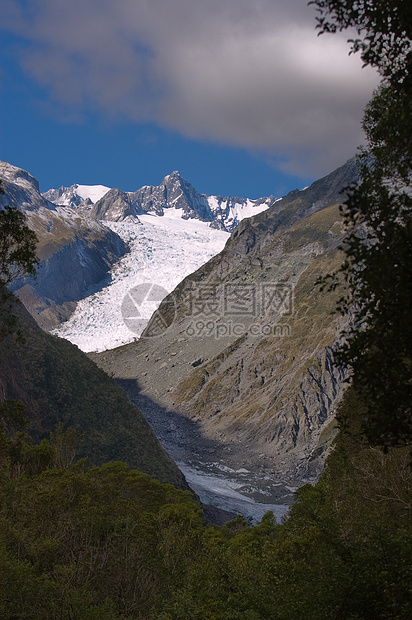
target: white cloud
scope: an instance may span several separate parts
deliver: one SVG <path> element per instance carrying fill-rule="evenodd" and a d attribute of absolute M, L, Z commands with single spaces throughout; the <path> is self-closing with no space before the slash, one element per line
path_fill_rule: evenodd
<path fill-rule="evenodd" d="M 2 25 L 27 40 L 21 51 L 21 65 L 38 82 L 48 89 L 54 100 L 76 109 L 94 109 L 110 117 L 120 117 L 140 122 L 151 121 L 193 138 L 219 142 L 264 153 L 278 165 L 291 172 L 308 175 L 325 173 L 353 155 L 362 138 L 360 123 L 363 109 L 378 81 L 373 70 L 361 69 L 360 58 L 348 55 L 346 37 L 339 35 L 316 37 L 315 11 L 302 0 L 122 0 L 31 0 L 30 10 L 20 10 L 19 0 L 4 0 Z"/>

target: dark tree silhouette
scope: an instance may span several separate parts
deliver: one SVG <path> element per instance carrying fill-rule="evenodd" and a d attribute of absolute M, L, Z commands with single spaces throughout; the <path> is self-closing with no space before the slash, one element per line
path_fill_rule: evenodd
<path fill-rule="evenodd" d="M 344 245 L 346 260 L 339 271 L 347 288 L 340 301 L 340 310 L 353 313 L 351 325 L 337 354 L 337 361 L 353 371 L 353 384 L 367 404 L 363 418 L 363 431 L 373 444 L 386 446 L 412 442 L 412 322 L 409 314 L 412 304 L 412 20 L 412 3 L 408 0 L 316 0 L 310 4 L 316 5 L 320 14 L 318 25 L 321 33 L 355 28 L 360 38 L 350 39 L 352 52 L 360 52 L 365 63 L 377 68 L 382 78 L 381 84 L 365 111 L 363 122 L 368 145 L 361 150 L 358 159 L 362 179 L 360 185 L 349 192 L 349 197 L 342 210 L 348 230 Z"/>

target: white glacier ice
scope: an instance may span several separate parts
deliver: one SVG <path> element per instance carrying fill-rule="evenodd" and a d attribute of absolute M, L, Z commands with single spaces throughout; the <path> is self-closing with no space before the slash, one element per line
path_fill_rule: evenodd
<path fill-rule="evenodd" d="M 92 203 L 96 202 L 106 194 L 111 188 L 101 185 L 76 185 L 76 194 L 80 196 L 84 200 L 88 198 L 90 199 Z"/>
<path fill-rule="evenodd" d="M 52 332 L 72 342 L 85 352 L 99 352 L 129 343 L 136 339 L 140 334 L 129 330 L 123 319 L 121 311 L 122 301 L 131 289 L 142 283 L 152 283 L 164 288 L 167 293 L 171 292 L 181 280 L 222 250 L 230 233 L 210 228 L 207 223 L 194 219 L 184 220 L 180 209 L 171 209 L 162 217 L 151 215 L 139 215 L 140 222 L 131 218 L 122 222 L 102 222 L 121 236 L 130 246 L 130 253 L 124 256 L 113 268 L 110 280 L 104 287 L 78 302 L 75 312 L 68 321 Z M 158 304 L 147 305 L 142 316 L 147 322 Z"/>

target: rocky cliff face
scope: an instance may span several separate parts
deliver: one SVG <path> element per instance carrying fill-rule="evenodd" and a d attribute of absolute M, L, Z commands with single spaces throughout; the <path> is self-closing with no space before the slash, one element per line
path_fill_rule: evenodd
<path fill-rule="evenodd" d="M 111 189 L 99 200 L 94 204 L 90 211 L 90 217 L 97 220 L 117 221 L 121 221 L 130 216 L 137 217 L 137 213 L 142 211 L 135 205 L 128 193 L 123 192 L 118 189 Z"/>
<path fill-rule="evenodd" d="M 26 214 L 29 226 L 36 232 L 39 241 L 37 252 L 41 261 L 36 279 L 28 278 L 14 283 L 13 290 L 24 303 L 39 325 L 46 329 L 53 328 L 72 313 L 78 300 L 83 297 L 89 287 L 98 283 L 106 277 L 113 263 L 128 251 L 127 246 L 118 235 L 94 220 L 68 207 L 59 207 L 50 202 L 39 193 L 38 182 L 27 172 L 3 162 L 0 162 L 0 176 L 3 180 L 5 194 L 1 197 L 2 205 L 8 204 L 20 209 Z"/>
<path fill-rule="evenodd" d="M 222 253 L 184 280 L 163 303 L 153 317 L 139 342 L 93 357 L 106 369 L 125 382 L 131 392 L 163 408 L 163 415 L 175 420 L 176 416 L 191 420 L 197 429 L 200 445 L 203 440 L 213 441 L 215 455 L 234 467 L 257 467 L 297 483 L 317 476 L 321 468 L 335 409 L 343 391 L 343 372 L 332 364 L 332 350 L 341 329 L 340 318 L 334 313 L 337 293 L 321 291 L 315 281 L 339 265 L 342 258 L 339 249 L 343 234 L 338 205 L 342 199 L 341 190 L 346 184 L 357 181 L 356 165 L 352 161 L 305 190 L 292 192 L 268 210 L 238 225 Z"/>
<path fill-rule="evenodd" d="M 141 212 L 152 212 L 163 216 L 165 208 L 169 208 L 182 209 L 182 216 L 184 219 L 195 218 L 210 222 L 214 219 L 206 196 L 198 193 L 192 185 L 181 177 L 177 170 L 165 177 L 159 186 L 145 186 L 131 194 L 131 198 L 135 205 L 137 210 Z"/>

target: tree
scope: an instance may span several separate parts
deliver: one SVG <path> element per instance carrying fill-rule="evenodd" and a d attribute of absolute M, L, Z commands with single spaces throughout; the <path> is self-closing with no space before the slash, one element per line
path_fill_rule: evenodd
<path fill-rule="evenodd" d="M 311 0 L 308 4 L 316 6 L 319 14 L 317 26 L 320 34 L 354 29 L 359 38 L 349 39 L 352 46 L 351 52 L 360 52 L 365 65 L 370 65 L 377 68 L 382 76 L 388 79 L 392 84 L 401 83 L 405 78 L 410 77 L 412 61 L 411 43 L 412 35 L 412 5 L 409 0 Z"/>
<path fill-rule="evenodd" d="M 35 268 L 39 261 L 36 255 L 37 236 L 27 225 L 25 215 L 17 209 L 8 205 L 4 209 L 0 210 L 0 286 L 5 286 L 9 284 L 14 280 L 25 275 L 35 275 Z M 0 180 L 0 193 L 4 193 L 1 182 Z"/>
<path fill-rule="evenodd" d="M 347 231 L 343 247 L 347 257 L 339 272 L 347 289 L 340 301 L 340 310 L 351 317 L 351 324 L 337 353 L 337 361 L 353 371 L 353 383 L 366 404 L 363 420 L 363 430 L 372 444 L 386 446 L 412 442 L 412 324 L 409 317 L 412 304 L 412 37 L 412 3 L 408 0 L 314 0 L 319 13 L 318 26 L 322 33 L 354 28 L 360 38 L 350 40 L 352 53 L 359 51 L 365 63 L 377 68 L 382 77 L 381 84 L 365 111 L 363 123 L 368 145 L 361 150 L 358 159 L 362 180 L 359 186 L 350 188 L 349 196 L 342 209 Z"/>
<path fill-rule="evenodd" d="M 40 260 L 36 257 L 37 236 L 27 225 L 25 215 L 14 207 L 7 206 L 0 209 L 0 341 L 15 330 L 16 318 L 13 307 L 13 296 L 6 287 L 18 278 L 27 275 L 36 276 L 36 267 Z M 0 179 L 0 181 L 0 195 L 5 193 Z"/>

